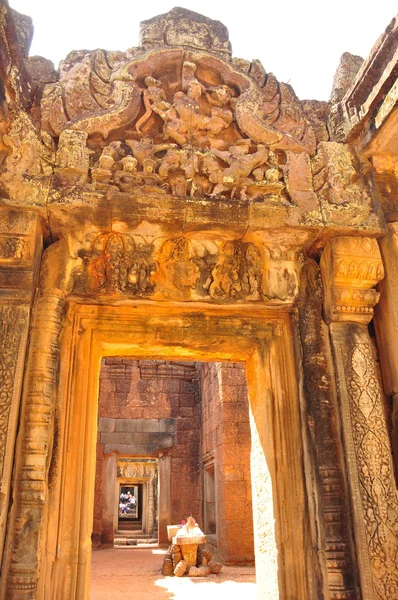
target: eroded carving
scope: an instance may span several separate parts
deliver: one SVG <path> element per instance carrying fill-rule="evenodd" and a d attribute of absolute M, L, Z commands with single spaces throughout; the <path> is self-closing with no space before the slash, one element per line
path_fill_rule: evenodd
<path fill-rule="evenodd" d="M 151 258 L 151 247 L 138 237 L 134 238 L 128 234 L 110 233 L 99 235 L 95 240 L 91 251 L 85 254 L 84 258 L 87 265 L 87 278 L 86 283 L 88 292 L 107 293 L 118 293 L 135 296 L 152 294 L 153 288 L 153 283 L 151 279 L 154 272 L 154 264 Z"/>
<path fill-rule="evenodd" d="M 117 464 L 117 477 L 122 478 L 145 479 L 151 479 L 157 477 L 157 467 L 156 462 L 144 461 L 129 460 L 125 459 L 126 460 L 119 460 Z"/>
<path fill-rule="evenodd" d="M 182 237 L 166 241 L 162 246 L 160 251 L 158 264 L 159 268 L 159 276 L 158 281 L 163 280 L 165 284 L 165 293 L 168 295 L 185 298 L 187 299 L 191 297 L 191 292 L 196 288 L 201 276 L 198 258 L 195 252 L 192 243 L 187 239 Z"/>
<path fill-rule="evenodd" d="M 30 253 L 25 241 L 22 237 L 2 236 L 0 233 L 0 260 L 3 259 L 8 260 L 13 259 L 17 259 L 28 258 Z"/>
<path fill-rule="evenodd" d="M 223 246 L 223 250 L 211 274 L 212 281 L 209 287 L 209 292 L 211 297 L 218 300 L 225 300 L 229 299 L 238 300 L 244 299 L 248 301 L 255 300 L 259 300 L 261 296 L 263 261 L 261 254 L 256 246 L 251 243 L 244 243 L 237 241 L 235 242 L 228 242 Z"/>
<path fill-rule="evenodd" d="M 358 159 L 351 148 L 345 145 L 334 142 L 322 142 L 318 145 L 317 154 L 312 161 L 313 188 L 324 207 L 333 207 L 341 212 L 349 208 L 358 210 L 353 217 L 357 219 L 359 214 L 365 215 L 372 205 L 372 200 L 369 188 L 365 182 Z"/>
<path fill-rule="evenodd" d="M 152 297 L 156 299 L 168 298 L 225 302 L 260 301 L 292 302 L 297 294 L 300 260 L 295 252 L 277 247 L 265 248 L 238 240 L 218 243 L 181 237 L 166 240 L 157 247 L 140 236 L 116 232 L 97 235 L 89 249 L 79 248 L 78 253 L 80 258 L 74 264 L 74 293 L 122 294 L 127 296 Z"/>

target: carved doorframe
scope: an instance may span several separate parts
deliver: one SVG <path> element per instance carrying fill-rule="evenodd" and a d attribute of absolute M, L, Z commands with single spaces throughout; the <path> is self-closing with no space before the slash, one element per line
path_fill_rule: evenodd
<path fill-rule="evenodd" d="M 101 360 L 103 356 L 129 356 L 134 357 L 222 361 L 229 360 L 246 362 L 251 418 L 253 508 L 256 523 L 255 544 L 259 597 L 266 598 L 286 597 L 313 598 L 307 559 L 311 548 L 305 492 L 299 407 L 289 314 L 246 305 L 239 307 L 189 306 L 172 304 L 144 303 L 118 307 L 72 303 L 69 307 L 61 337 L 60 378 L 58 395 L 59 427 L 58 453 L 53 466 L 54 480 L 50 482 L 47 530 L 41 545 L 41 567 L 37 598 L 45 598 L 44 589 L 55 600 L 81 600 L 88 597 L 91 554 L 91 536 L 94 489 L 98 386 Z"/>

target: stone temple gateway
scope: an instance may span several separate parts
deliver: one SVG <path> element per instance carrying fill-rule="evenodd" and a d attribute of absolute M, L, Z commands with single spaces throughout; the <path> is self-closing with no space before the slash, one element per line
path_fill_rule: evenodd
<path fill-rule="evenodd" d="M 249 444 L 254 542 L 259 598 L 295 600 L 390 600 L 398 598 L 398 500 L 396 487 L 398 374 L 398 198 L 397 19 L 393 20 L 364 63 L 345 54 L 336 75 L 331 102 L 299 101 L 291 88 L 266 71 L 260 62 L 233 58 L 226 28 L 221 23 L 180 8 L 141 24 L 141 45 L 125 52 L 73 51 L 62 63 L 58 73 L 47 59 L 27 56 L 32 32 L 29 19 L 12 11 L 4 0 L 0 4 L 0 449 L 1 491 L 0 498 L 1 598 L 9 600 L 78 600 L 88 598 L 98 444 L 113 458 L 123 483 L 132 472 L 146 489 L 153 529 L 153 506 L 158 505 L 159 540 L 167 522 L 180 518 L 173 501 L 167 460 L 189 461 L 179 457 L 178 426 L 192 414 L 187 403 L 176 417 L 159 416 L 156 401 L 121 417 L 132 436 L 131 419 L 154 420 L 164 448 L 137 452 L 126 467 L 122 450 L 112 447 L 113 431 L 98 407 L 101 368 L 128 365 L 144 381 L 149 369 L 172 363 L 182 382 L 201 362 L 202 376 L 221 372 L 224 413 L 230 415 L 223 453 L 213 455 L 212 444 L 197 452 L 197 484 L 188 486 L 201 520 L 212 503 L 202 497 L 202 472 L 228 504 L 229 480 L 237 456 L 227 452 L 234 430 Z M 228 363 L 245 365 L 248 396 L 247 423 L 235 397 L 227 408 Z M 204 421 L 190 450 L 207 434 Z M 226 538 L 238 534 L 226 516 Z M 154 472 L 164 484 L 158 499 Z"/>

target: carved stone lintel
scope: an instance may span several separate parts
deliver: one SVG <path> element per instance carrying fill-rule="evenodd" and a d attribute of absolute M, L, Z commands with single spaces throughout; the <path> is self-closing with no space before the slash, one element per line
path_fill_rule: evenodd
<path fill-rule="evenodd" d="M 117 463 L 117 477 L 122 478 L 130 478 L 144 480 L 149 480 L 157 476 L 157 467 L 155 461 L 147 461 L 119 459 Z"/>

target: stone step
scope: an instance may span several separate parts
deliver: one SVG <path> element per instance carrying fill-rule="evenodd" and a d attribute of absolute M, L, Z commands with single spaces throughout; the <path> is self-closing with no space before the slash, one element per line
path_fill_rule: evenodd
<path fill-rule="evenodd" d="M 146 545 L 150 544 L 151 545 L 157 545 L 158 541 L 156 538 L 150 538 L 146 537 L 134 538 L 119 537 L 115 537 L 114 542 L 114 546 L 137 546 L 145 544 Z"/>

